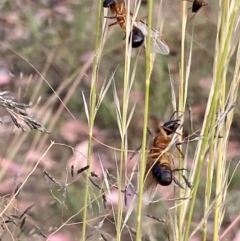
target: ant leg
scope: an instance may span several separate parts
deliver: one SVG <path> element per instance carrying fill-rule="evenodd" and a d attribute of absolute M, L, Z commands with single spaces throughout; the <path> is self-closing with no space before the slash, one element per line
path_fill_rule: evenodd
<path fill-rule="evenodd" d="M 197 13 L 199 10 L 198 11 L 193 14 L 193 15 L 189 20 L 189 21 L 193 19 L 193 18 Z M 192 9 L 191 7 L 190 9 Z"/>
<path fill-rule="evenodd" d="M 194 187 L 192 185 L 184 175 L 182 175 L 183 178 L 188 188 L 192 189 Z M 173 176 L 173 180 L 176 185 L 183 189 L 184 189 L 184 188 L 181 183 L 177 180 L 175 176 Z"/>
<path fill-rule="evenodd" d="M 191 189 L 193 189 L 193 186 L 192 185 L 186 177 L 182 174 L 182 176 L 187 186 Z"/>
<path fill-rule="evenodd" d="M 175 131 L 176 134 L 180 136 L 182 136 L 182 134 L 180 133 Z M 182 124 L 181 128 L 183 126 Z"/>
<path fill-rule="evenodd" d="M 147 23 L 143 20 L 148 19 L 148 16 L 144 16 L 146 17 L 138 18 L 136 20 L 144 24 L 145 24 Z"/>
<path fill-rule="evenodd" d="M 109 27 L 113 26 L 119 23 L 117 21 L 111 24 L 109 24 Z"/>
<path fill-rule="evenodd" d="M 181 174 L 188 188 L 192 189 L 193 187 L 191 183 L 190 183 L 185 175 Z M 183 168 L 179 169 L 176 169 L 172 170 L 172 172 L 183 171 L 183 170 L 188 171 L 187 169 Z M 175 183 L 177 182 L 173 179 Z M 178 180 L 177 181 L 179 184 Z"/>
<path fill-rule="evenodd" d="M 173 180 L 176 185 L 181 188 L 184 189 L 184 188 L 181 183 L 177 180 L 175 176 L 173 176 Z"/>
<path fill-rule="evenodd" d="M 190 183 L 185 175 L 181 174 L 188 188 L 192 189 L 193 187 L 191 183 Z M 188 171 L 187 169 L 183 168 L 179 169 L 176 169 L 172 170 L 172 172 L 183 171 L 183 170 Z"/>
<path fill-rule="evenodd" d="M 154 135 L 149 127 L 147 127 L 147 130 L 148 134 L 152 135 L 153 137 Z"/>
<path fill-rule="evenodd" d="M 179 112 L 184 113 L 186 112 L 182 111 L 177 111 L 177 110 L 173 112 L 172 116 L 171 116 L 169 121 L 171 121 L 174 116 L 176 113 L 181 113 Z M 187 0 L 181 0 L 184 1 L 189 1 Z M 180 116 L 182 116 L 181 114 Z M 179 116 L 178 118 L 180 118 Z"/>
<path fill-rule="evenodd" d="M 192 134 L 187 137 L 181 142 L 175 144 L 176 146 L 176 147 L 180 153 L 183 158 L 184 158 L 184 155 L 180 149 L 179 146 L 185 143 L 193 142 L 194 141 L 198 141 L 203 139 L 203 136 L 198 136 L 195 138 L 194 138 L 190 140 L 186 138 L 188 138 L 194 135 L 196 135 L 194 134 L 198 132 L 197 130 L 196 132 Z M 221 138 L 220 136 L 219 138 Z"/>
<path fill-rule="evenodd" d="M 174 111 L 172 115 L 169 120 L 170 121 L 171 121 L 173 117 L 178 111 Z"/>
<path fill-rule="evenodd" d="M 189 173 L 189 170 L 185 168 L 180 168 L 176 169 L 173 169 L 172 172 L 183 171 L 188 171 Z"/>
<path fill-rule="evenodd" d="M 114 17 L 107 16 L 104 16 L 104 18 L 112 19 L 116 19 L 115 15 Z"/>
<path fill-rule="evenodd" d="M 130 158 L 131 161 L 133 157 L 141 150 L 142 146 L 141 144 L 132 154 Z"/>
<path fill-rule="evenodd" d="M 182 145 L 182 142 L 178 142 L 180 143 L 176 143 L 176 147 L 178 150 L 182 158 L 184 158 L 184 154 L 183 153 L 179 147 L 179 145 Z"/>

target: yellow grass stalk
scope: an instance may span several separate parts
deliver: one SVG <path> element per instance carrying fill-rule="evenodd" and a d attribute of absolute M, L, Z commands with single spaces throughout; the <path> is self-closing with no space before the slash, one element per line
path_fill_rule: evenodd
<path fill-rule="evenodd" d="M 139 176 L 138 189 L 139 190 L 138 195 L 137 216 L 137 227 L 136 240 L 141 240 L 142 233 L 141 229 L 142 225 L 142 214 L 143 202 L 142 202 L 144 186 L 144 176 L 146 164 L 146 154 L 145 154 L 147 139 L 148 115 L 149 109 L 149 100 L 150 80 L 153 66 L 155 54 L 151 53 L 151 48 L 150 50 L 151 42 L 150 36 L 149 34 L 147 38 L 146 55 L 146 69 L 145 90 L 145 97 L 144 116 L 143 131 L 142 146 Z M 153 9 L 153 0 L 149 0 L 148 3 L 148 32 L 150 32 L 152 27 Z"/>
<path fill-rule="evenodd" d="M 102 44 L 101 40 L 103 39 L 103 35 L 101 36 L 102 14 L 102 1 L 98 1 L 98 11 L 96 23 L 96 29 L 95 50 L 95 55 L 93 68 L 90 94 L 89 107 L 90 111 L 89 112 L 89 137 L 88 146 L 87 165 L 91 165 L 92 147 L 92 143 L 93 131 L 94 123 L 96 115 L 97 91 L 97 86 L 98 70 L 102 52 Z M 82 234 L 82 239 L 80 240 L 86 240 L 87 217 L 88 212 L 89 190 L 89 180 L 87 177 L 86 181 L 86 185 L 84 203 L 83 217 Z M 89 177 L 90 173 L 90 169 L 87 170 L 87 174 Z M 104 25 L 103 28 L 104 30 Z"/>
<path fill-rule="evenodd" d="M 233 79 L 228 79 L 227 74 L 229 74 L 229 62 L 239 43 L 238 41 L 234 41 L 239 33 L 235 31 L 239 26 L 239 13 L 240 1 L 233 1 L 230 3 L 226 1 L 219 1 L 218 23 L 215 50 L 213 72 L 213 80 L 204 119 L 201 135 L 203 138 L 198 144 L 195 155 L 192 173 L 194 188 L 190 203 L 189 213 L 185 212 L 183 218 L 187 217 L 187 221 L 183 240 L 187 241 L 198 229 L 203 228 L 203 233 L 202 240 L 219 240 L 220 229 L 224 214 L 224 201 L 226 196 L 227 186 L 226 149 L 233 112 L 233 105 L 236 99 L 239 82 L 239 77 L 233 76 Z M 202 180 L 202 172 L 205 163 L 207 170 L 205 189 L 204 213 L 201 224 L 191 233 L 190 227 L 192 222 L 192 217 L 195 210 L 196 201 L 200 180 Z M 209 214 L 214 211 L 214 228 L 213 237 L 210 239 L 207 227 Z M 213 192 L 213 183 L 214 165 L 216 165 L 216 180 L 215 199 L 211 201 L 211 196 Z M 235 62 L 235 74 L 239 72 L 239 57 Z M 227 80 L 231 82 L 230 88 L 226 86 Z M 187 211 L 187 205 L 184 210 Z"/>

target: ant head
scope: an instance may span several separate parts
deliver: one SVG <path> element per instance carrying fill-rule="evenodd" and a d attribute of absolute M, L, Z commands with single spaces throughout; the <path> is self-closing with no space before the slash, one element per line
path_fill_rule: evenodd
<path fill-rule="evenodd" d="M 201 0 L 200 2 L 198 1 L 194 1 L 192 7 L 192 12 L 195 13 L 199 11 L 202 7 L 203 6 Z"/>
<path fill-rule="evenodd" d="M 115 0 L 104 0 L 103 5 L 104 8 L 108 8 L 114 5 L 115 5 Z"/>
<path fill-rule="evenodd" d="M 178 119 L 174 120 L 172 120 L 165 123 L 164 124 L 162 127 L 168 136 L 169 135 L 170 135 L 174 133 L 181 124 L 180 125 L 180 120 Z"/>
<path fill-rule="evenodd" d="M 136 27 L 133 27 L 132 31 L 129 37 L 129 42 L 131 37 L 132 43 L 132 48 L 137 48 L 141 46 L 144 41 L 144 36 L 141 30 Z"/>

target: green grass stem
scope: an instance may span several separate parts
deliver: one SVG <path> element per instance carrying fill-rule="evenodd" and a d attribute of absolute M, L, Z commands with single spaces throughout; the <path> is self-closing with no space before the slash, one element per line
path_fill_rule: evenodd
<path fill-rule="evenodd" d="M 151 43 L 150 35 L 149 34 L 147 38 L 146 55 L 146 69 L 145 90 L 144 114 L 143 133 L 142 142 L 141 155 L 140 168 L 139 175 L 138 190 L 139 190 L 138 194 L 137 215 L 137 226 L 136 241 L 141 240 L 142 234 L 142 208 L 143 202 L 142 202 L 144 186 L 144 176 L 146 164 L 146 157 L 145 150 L 146 150 L 147 136 L 148 119 L 149 105 L 150 83 L 152 68 L 153 68 L 154 54 L 152 54 L 150 49 Z M 153 0 L 149 0 L 148 3 L 148 32 L 150 32 L 152 27 L 153 7 Z"/>
<path fill-rule="evenodd" d="M 96 29 L 95 50 L 95 55 L 93 68 L 91 84 L 90 96 L 89 105 L 90 112 L 89 113 L 89 137 L 88 146 L 87 165 L 91 165 L 92 147 L 92 142 L 94 123 L 96 115 L 96 111 L 97 95 L 97 85 L 98 71 L 102 50 L 100 43 L 101 37 L 100 39 L 101 34 L 102 16 L 102 1 L 98 1 L 98 10 L 96 24 Z M 82 232 L 82 239 L 79 240 L 86 240 L 87 220 L 88 209 L 89 195 L 89 178 L 87 178 L 86 181 L 86 185 L 84 201 L 83 219 Z M 89 177 L 90 173 L 90 169 L 87 170 L 87 174 Z"/>
<path fill-rule="evenodd" d="M 207 163 L 207 175 L 205 191 L 204 217 L 209 212 L 210 198 L 212 191 L 212 181 L 214 160 L 216 160 L 217 165 L 216 170 L 216 188 L 215 193 L 216 199 L 214 205 L 214 228 L 213 239 L 214 241 L 219 239 L 219 232 L 224 212 L 223 202 L 224 202 L 226 190 L 226 182 L 221 181 L 227 175 L 226 170 L 226 159 L 225 155 L 226 151 L 226 145 L 229 133 L 226 130 L 224 122 L 217 121 L 216 116 L 219 116 L 218 113 L 224 113 L 227 107 L 226 102 L 226 84 L 229 62 L 231 58 L 230 53 L 233 51 L 230 49 L 235 47 L 231 45 L 234 31 L 233 30 L 236 23 L 236 15 L 237 11 L 228 12 L 229 9 L 225 2 L 220 1 L 219 18 L 218 33 L 216 37 L 216 41 L 215 56 L 213 72 L 213 80 L 212 87 L 210 92 L 201 134 L 205 138 L 199 142 L 195 157 L 197 167 L 194 182 L 194 187 L 184 238 L 185 241 L 189 239 L 190 226 L 195 205 L 196 197 L 200 181 L 203 165 L 205 163 L 207 151 L 209 150 L 209 160 Z M 207 230 L 207 218 L 203 224 L 203 235 L 202 240 L 206 241 L 209 237 Z M 220 134 L 224 138 L 217 138 Z"/>

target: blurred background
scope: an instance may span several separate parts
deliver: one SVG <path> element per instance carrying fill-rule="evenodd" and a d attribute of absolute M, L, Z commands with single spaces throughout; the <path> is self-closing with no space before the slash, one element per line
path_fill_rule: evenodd
<path fill-rule="evenodd" d="M 30 130 L 23 132 L 15 127 L 4 109 L 0 109 L 2 122 L 0 130 L 1 158 L 0 185 L 1 211 L 20 185 L 24 184 L 13 203 L 2 215 L 3 224 L 0 228 L 0 239 L 6 241 L 13 237 L 22 240 L 44 240 L 52 234 L 48 240 L 55 241 L 80 240 L 81 232 L 82 211 L 86 177 L 85 173 L 76 174 L 77 170 L 87 166 L 88 127 L 83 98 L 85 96 L 87 103 L 89 98 L 94 58 L 98 4 L 98 0 L 40 0 L 36 1 L 24 0 L 0 1 L 0 85 L 1 91 L 7 90 L 18 101 L 32 105 L 29 111 L 51 134 Z M 103 180 L 101 162 L 111 175 L 116 176 L 116 166 L 119 159 L 120 137 L 112 88 L 110 87 L 97 113 L 94 131 L 93 155 L 90 167 L 93 174 L 91 186 L 92 200 L 96 199 L 90 208 L 88 228 L 89 240 L 104 240 L 100 233 L 103 232 L 109 241 L 115 239 L 115 226 L 110 212 L 112 207 L 116 208 L 118 200 L 114 177 L 110 178 L 114 188 L 107 195 L 107 203 L 103 202 L 101 189 Z M 204 7 L 190 20 L 193 14 L 188 10 L 186 53 L 188 59 L 191 39 L 193 39 L 191 68 L 187 102 L 192 110 L 183 114 L 185 118 L 183 129 L 185 136 L 201 128 L 212 79 L 212 70 L 217 24 L 217 15 L 218 3 L 214 0 Z M 174 111 L 172 105 L 171 81 L 178 97 L 180 53 L 181 47 L 181 0 L 172 1 L 155 1 L 153 27 L 161 29 L 163 38 L 170 48 L 171 53 L 167 56 L 157 55 L 151 79 L 149 125 L 153 129 L 156 120 L 163 123 L 169 120 Z M 125 50 L 122 29 L 116 25 L 109 29 L 100 64 L 97 83 L 100 90 L 105 81 L 109 81 L 113 73 L 119 99 L 122 99 Z M 141 145 L 144 105 L 145 71 L 146 59 L 145 52 L 142 48 L 133 50 L 132 57 L 133 64 L 139 54 L 136 74 L 129 102 L 130 107 L 136 104 L 136 108 L 128 129 L 129 149 L 134 150 Z M 239 149 L 239 99 L 235 106 L 235 114 L 228 147 L 227 159 L 231 160 L 230 169 L 235 167 L 240 156 Z M 166 237 L 163 225 L 151 219 L 144 217 L 152 224 L 152 241 Z M 161 217 L 172 204 L 171 201 L 150 205 L 148 212 Z M 229 191 L 232 203 L 238 202 L 239 189 L 237 187 L 239 180 L 237 173 L 233 178 Z M 222 225 L 224 230 L 239 211 L 239 205 L 227 206 L 227 215 Z M 159 187 L 158 196 L 164 198 L 174 198 L 173 187 Z M 148 0 L 143 0 L 139 12 L 140 17 L 146 17 L 148 10 Z M 90 233 L 102 218 L 106 219 L 100 232 Z M 189 167 L 193 156 L 195 144 L 191 143 L 188 148 Z M 138 158 L 137 154 L 131 161 L 126 161 L 127 167 L 131 171 Z M 124 230 L 124 240 L 132 240 L 132 233 L 128 230 Z M 204 193 L 199 192 L 199 207 L 201 207 L 201 197 Z M 196 224 L 202 215 L 196 212 Z M 135 224 L 134 218 L 129 220 L 129 225 Z M 134 191 L 129 191 L 129 201 Z M 56 143 L 49 149 L 52 140 Z M 189 8 L 193 4 L 188 2 Z"/>

